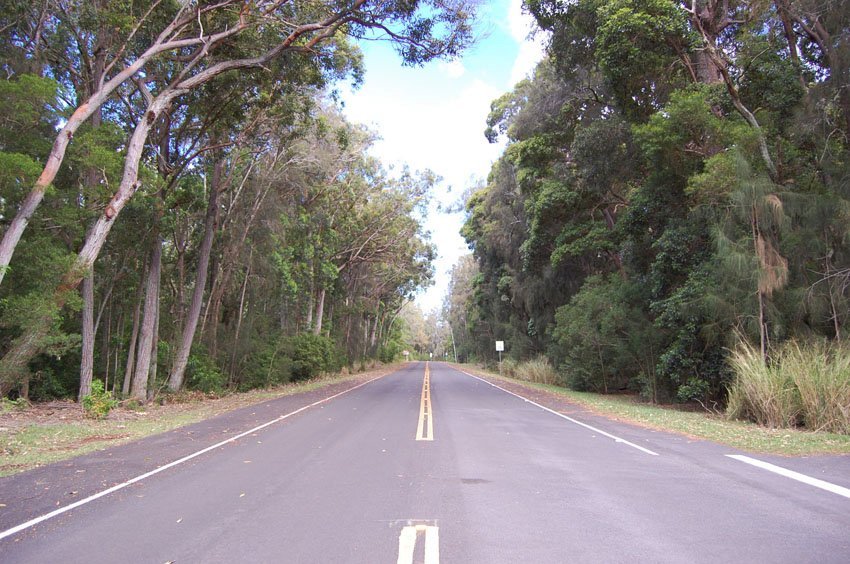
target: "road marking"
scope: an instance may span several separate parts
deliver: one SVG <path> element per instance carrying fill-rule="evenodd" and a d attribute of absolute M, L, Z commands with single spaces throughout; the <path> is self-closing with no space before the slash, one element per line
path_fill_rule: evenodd
<path fill-rule="evenodd" d="M 520 395 L 499 386 L 479 377 L 462 370 L 457 369 L 459 372 L 476 379 L 502 391 L 518 398 L 548 412 L 594 432 L 612 439 L 616 442 L 629 446 L 650 455 L 657 456 L 659 454 L 643 447 L 582 422 L 556 411 L 546 407 Z"/>
<path fill-rule="evenodd" d="M 420 535 L 419 533 L 423 533 L 424 539 L 424 564 L 439 564 L 439 530 L 437 526 L 418 524 L 403 527 L 399 537 L 399 548 L 397 564 L 412 564 L 414 560 L 414 556 L 417 540 Z"/>
<path fill-rule="evenodd" d="M 1 532 L 0 533 L 0 540 L 57 516 L 146 479 L 166 470 L 184 463 L 206 453 L 233 442 L 311 408 L 327 402 L 366 385 L 384 376 L 382 375 L 362 383 L 326 398 L 320 400 L 260 425 L 242 433 L 159 467 L 153 470 L 63 507 Z"/>
<path fill-rule="evenodd" d="M 432 441 L 434 437 L 433 430 L 433 415 L 430 388 L 430 375 L 429 362 L 426 362 L 423 383 L 420 406 L 420 410 L 417 428 L 416 441 Z"/>
<path fill-rule="evenodd" d="M 850 489 L 815 478 L 766 462 L 743 455 L 725 455 L 728 457 L 751 465 L 801 482 L 830 492 L 850 499 Z"/>

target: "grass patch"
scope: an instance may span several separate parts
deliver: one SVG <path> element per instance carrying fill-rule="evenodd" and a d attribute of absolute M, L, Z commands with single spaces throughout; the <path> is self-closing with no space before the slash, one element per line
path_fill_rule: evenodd
<path fill-rule="evenodd" d="M 793 428 L 801 424 L 810 430 L 850 435 L 850 350 L 845 346 L 820 340 L 812 340 L 802 344 L 790 340 L 771 352 L 771 359 L 767 362 L 756 348 L 744 342 L 730 354 L 730 362 L 736 378 L 729 389 L 728 416 L 749 419 L 769 427 Z"/>
<path fill-rule="evenodd" d="M 515 377 L 520 380 L 539 384 L 556 385 L 559 381 L 558 374 L 547 358 L 541 356 L 535 359 L 518 364 L 515 369 Z"/>
<path fill-rule="evenodd" d="M 552 385 L 523 382 L 478 369 L 477 372 L 490 378 L 519 384 L 534 389 L 543 390 L 567 399 L 599 414 L 623 421 L 659 430 L 682 434 L 695 438 L 713 441 L 741 450 L 757 453 L 785 455 L 850 454 L 850 436 L 823 432 L 815 432 L 792 429 L 771 429 L 748 422 L 727 420 L 723 415 L 704 412 L 685 411 L 674 406 L 661 406 L 642 403 L 634 396 L 606 395 L 574 391 Z"/>
<path fill-rule="evenodd" d="M 20 424 L 11 425 L 0 421 L 0 477 L 10 475 L 44 465 L 175 429 L 236 409 L 276 398 L 313 391 L 336 383 L 377 376 L 376 372 L 368 374 L 323 376 L 313 380 L 283 385 L 278 387 L 233 394 L 214 399 L 201 395 L 182 396 L 174 402 L 161 405 L 151 403 L 140 407 L 118 408 L 111 413 L 109 419 L 99 420 L 85 419 L 82 408 L 63 410 L 70 413 L 67 421 L 59 420 L 37 421 L 35 415 L 39 407 L 17 412 Z"/>

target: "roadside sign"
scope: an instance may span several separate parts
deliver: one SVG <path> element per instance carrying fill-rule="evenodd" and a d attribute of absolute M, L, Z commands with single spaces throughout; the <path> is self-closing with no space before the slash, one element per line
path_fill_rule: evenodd
<path fill-rule="evenodd" d="M 496 341 L 496 351 L 498 352 L 502 352 L 505 350 L 504 347 L 504 341 Z"/>

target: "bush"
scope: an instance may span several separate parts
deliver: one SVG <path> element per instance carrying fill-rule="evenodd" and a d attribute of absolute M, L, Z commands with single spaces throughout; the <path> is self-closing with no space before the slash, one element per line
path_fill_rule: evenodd
<path fill-rule="evenodd" d="M 378 359 L 383 363 L 387 364 L 393 362 L 400 353 L 403 347 L 398 341 L 392 340 L 378 350 Z"/>
<path fill-rule="evenodd" d="M 559 366 L 567 385 L 576 390 L 606 393 L 613 390 L 624 390 L 642 373 L 651 374 L 657 361 L 658 331 L 643 311 L 632 304 L 641 302 L 643 289 L 638 283 L 625 281 L 619 276 L 613 275 L 608 277 L 592 276 L 586 279 L 580 291 L 574 295 L 568 304 L 558 308 L 555 316 L 553 358 L 562 359 Z M 654 389 L 648 395 L 655 395 Z"/>
<path fill-rule="evenodd" d="M 501 365 L 501 369 L 500 373 L 505 376 L 513 378 L 517 377 L 517 372 L 518 362 L 512 359 L 507 358 L 502 361 Z"/>
<path fill-rule="evenodd" d="M 219 393 L 223 392 L 227 384 L 226 377 L 219 369 L 214 360 L 205 354 L 199 353 L 192 353 L 187 360 L 186 375 L 187 389 L 200 391 L 206 393 Z"/>
<path fill-rule="evenodd" d="M 260 388 L 268 388 L 287 383 L 292 379 L 291 366 L 291 359 L 287 357 L 281 349 L 280 343 L 269 346 L 251 357 L 245 369 L 240 376 L 237 388 L 241 391 Z"/>
<path fill-rule="evenodd" d="M 311 379 L 323 373 L 340 371 L 342 364 L 342 359 L 334 343 L 330 338 L 310 333 L 305 333 L 286 338 L 284 349 L 286 355 L 291 361 L 291 374 L 294 381 Z"/>
<path fill-rule="evenodd" d="M 13 400 L 4 397 L 0 399 L 0 413 L 4 413 L 16 411 L 25 411 L 30 407 L 30 403 L 26 398 L 20 397 L 14 400 Z"/>
<path fill-rule="evenodd" d="M 104 419 L 112 409 L 118 405 L 118 401 L 113 398 L 109 392 L 105 391 L 103 382 L 99 380 L 93 380 L 90 394 L 83 396 L 82 401 L 82 405 L 88 418 L 97 419 Z"/>

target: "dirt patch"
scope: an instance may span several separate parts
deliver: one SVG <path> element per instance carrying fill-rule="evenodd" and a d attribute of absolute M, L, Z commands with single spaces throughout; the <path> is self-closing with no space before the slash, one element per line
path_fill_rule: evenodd
<path fill-rule="evenodd" d="M 130 437 L 131 435 L 127 433 L 123 434 L 97 435 L 82 438 L 72 443 L 56 447 L 50 448 L 51 451 L 74 451 L 85 445 L 101 442 L 105 442 L 123 439 Z"/>

